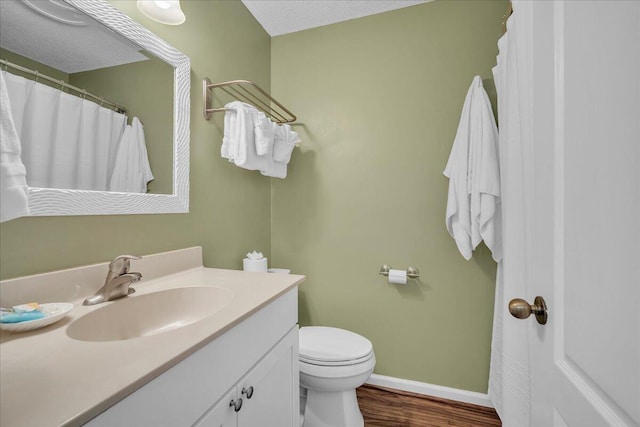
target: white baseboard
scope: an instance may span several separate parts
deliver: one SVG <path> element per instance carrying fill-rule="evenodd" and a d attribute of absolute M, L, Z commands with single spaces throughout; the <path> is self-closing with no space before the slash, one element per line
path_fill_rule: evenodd
<path fill-rule="evenodd" d="M 392 377 L 376 374 L 372 374 L 367 383 L 373 385 L 401 390 L 435 397 L 493 408 L 494 407 L 488 395 L 486 394 L 432 384 Z"/>

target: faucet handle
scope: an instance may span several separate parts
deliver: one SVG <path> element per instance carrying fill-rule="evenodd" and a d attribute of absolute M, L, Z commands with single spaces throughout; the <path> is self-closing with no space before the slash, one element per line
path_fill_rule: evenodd
<path fill-rule="evenodd" d="M 129 272 L 130 264 L 130 260 L 139 260 L 143 257 L 132 255 L 120 255 L 112 260 L 109 265 L 109 270 L 114 273 L 118 275 L 125 274 Z"/>

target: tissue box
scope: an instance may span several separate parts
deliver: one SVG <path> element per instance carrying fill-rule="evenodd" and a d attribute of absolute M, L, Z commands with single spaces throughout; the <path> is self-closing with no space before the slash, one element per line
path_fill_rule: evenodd
<path fill-rule="evenodd" d="M 247 258 L 243 258 L 243 270 L 251 272 L 267 272 L 267 258 L 265 258 L 254 260 Z"/>

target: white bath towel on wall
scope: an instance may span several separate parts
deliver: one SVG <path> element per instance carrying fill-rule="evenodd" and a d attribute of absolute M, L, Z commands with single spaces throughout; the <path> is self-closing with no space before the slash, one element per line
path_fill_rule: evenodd
<path fill-rule="evenodd" d="M 454 239 L 459 250 L 465 259 L 469 260 L 472 255 L 470 207 L 468 175 L 469 157 L 469 143 L 468 138 L 470 131 L 471 104 L 474 93 L 473 84 L 468 91 L 463 106 L 461 117 L 448 162 L 443 174 L 449 178 L 448 198 L 446 210 L 446 224 L 448 232 Z"/>
<path fill-rule="evenodd" d="M 254 134 L 256 153 L 259 156 L 270 156 L 273 149 L 275 135 L 275 131 L 278 126 L 268 118 L 265 113 L 260 112 L 255 116 L 254 125 Z"/>
<path fill-rule="evenodd" d="M 291 130 L 290 125 L 286 124 L 276 126 L 272 154 L 269 159 L 267 170 L 261 170 L 261 173 L 266 176 L 283 179 L 287 178 L 288 164 L 291 158 L 292 152 L 295 145 L 300 142 L 300 138 L 296 132 Z"/>
<path fill-rule="evenodd" d="M 26 170 L 21 158 L 21 144 L 13 121 L 10 102 L 7 87 L 2 72 L 0 72 L 0 222 L 6 221 L 29 214 L 27 191 Z"/>
<path fill-rule="evenodd" d="M 300 140 L 298 134 L 292 130 L 289 125 L 277 125 L 268 118 L 264 113 L 259 111 L 252 105 L 238 101 L 234 101 L 224 106 L 229 109 L 225 112 L 223 142 L 221 148 L 221 156 L 239 167 L 250 170 L 259 170 L 262 175 L 284 179 L 287 175 L 287 169 L 293 148 Z"/>
<path fill-rule="evenodd" d="M 477 75 L 473 81 L 476 85 L 472 111 L 472 129 L 470 141 L 470 161 L 473 162 L 469 169 L 470 177 L 470 201 L 472 244 L 474 248 L 483 240 L 492 253 L 493 258 L 497 263 L 502 257 L 500 171 L 498 143 L 498 131 L 489 98 L 482 85 L 482 80 Z"/>
<path fill-rule="evenodd" d="M 466 260 L 470 259 L 475 248 L 483 240 L 492 252 L 494 260 L 498 261 L 502 255 L 501 239 L 500 178 L 498 155 L 498 133 L 489 99 L 483 87 L 481 78 L 476 76 L 468 90 L 453 146 L 444 174 L 450 179 L 446 218 L 447 229 L 456 242 L 458 249 Z"/>
<path fill-rule="evenodd" d="M 223 143 L 221 150 L 222 157 L 226 158 L 237 166 L 249 170 L 263 170 L 267 168 L 268 164 L 268 157 L 258 155 L 256 145 L 255 126 L 261 113 L 253 106 L 239 101 L 234 101 L 225 105 L 229 109 L 225 114 L 225 125 Z M 261 146 L 261 150 L 266 149 Z"/>

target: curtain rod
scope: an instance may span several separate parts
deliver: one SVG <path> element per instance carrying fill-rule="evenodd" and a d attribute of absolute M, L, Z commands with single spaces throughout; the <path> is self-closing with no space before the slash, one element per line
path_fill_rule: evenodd
<path fill-rule="evenodd" d="M 44 79 L 79 93 L 84 97 L 90 97 L 97 101 L 102 106 L 107 106 L 119 113 L 125 114 L 127 111 L 125 108 L 118 105 L 99 96 L 93 94 L 83 89 L 77 87 L 58 79 L 43 74 L 36 70 L 32 70 L 6 60 L 0 58 L 0 64 L 5 67 L 11 67 L 22 72 L 27 73 L 36 77 L 36 83 L 39 78 Z"/>

